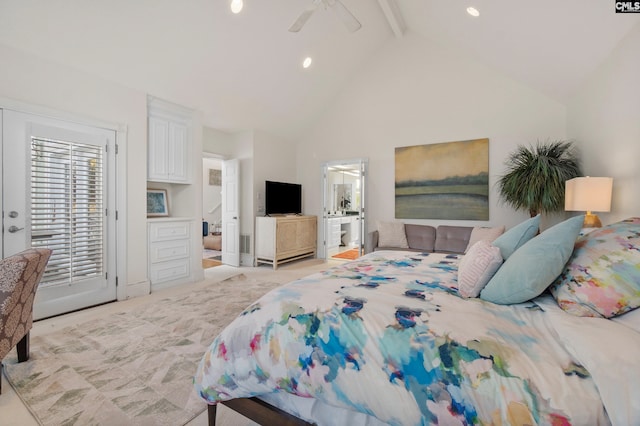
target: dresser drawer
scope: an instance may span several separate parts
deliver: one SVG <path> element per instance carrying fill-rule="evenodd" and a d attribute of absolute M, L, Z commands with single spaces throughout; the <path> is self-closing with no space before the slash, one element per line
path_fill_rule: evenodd
<path fill-rule="evenodd" d="M 189 259 L 178 260 L 150 265 L 150 277 L 152 284 L 158 284 L 163 282 L 175 280 L 189 277 L 190 268 L 189 267 Z"/>
<path fill-rule="evenodd" d="M 150 262 L 155 263 L 179 259 L 188 258 L 190 254 L 190 240 L 186 239 L 181 240 L 154 242 L 150 244 Z"/>
<path fill-rule="evenodd" d="M 149 236 L 150 242 L 165 241 L 179 239 L 189 239 L 190 225 L 188 221 L 181 221 L 179 222 L 164 222 L 150 223 L 149 228 Z"/>

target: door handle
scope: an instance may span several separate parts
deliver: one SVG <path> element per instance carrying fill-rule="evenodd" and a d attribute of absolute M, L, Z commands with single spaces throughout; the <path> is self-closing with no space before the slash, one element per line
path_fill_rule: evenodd
<path fill-rule="evenodd" d="M 10 233 L 14 233 L 24 229 L 25 228 L 18 228 L 17 226 L 13 225 L 9 227 L 8 230 Z"/>

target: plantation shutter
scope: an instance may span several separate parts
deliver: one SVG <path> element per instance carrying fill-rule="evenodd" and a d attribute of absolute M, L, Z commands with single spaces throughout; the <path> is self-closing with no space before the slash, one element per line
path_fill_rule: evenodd
<path fill-rule="evenodd" d="M 84 279 L 95 277 L 104 273 L 105 229 L 105 207 L 103 180 L 103 146 L 82 144 L 71 142 L 41 138 L 32 138 L 31 147 L 31 246 L 49 248 L 53 251 L 40 285 L 45 286 L 71 284 Z"/>

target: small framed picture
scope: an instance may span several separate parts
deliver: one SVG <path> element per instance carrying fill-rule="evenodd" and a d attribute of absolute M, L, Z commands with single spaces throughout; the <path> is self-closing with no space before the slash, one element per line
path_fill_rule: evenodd
<path fill-rule="evenodd" d="M 167 191 L 164 189 L 147 189 L 147 217 L 156 217 L 169 216 L 168 201 Z"/>
<path fill-rule="evenodd" d="M 221 170 L 213 169 L 209 169 L 209 185 L 214 186 L 221 186 Z"/>

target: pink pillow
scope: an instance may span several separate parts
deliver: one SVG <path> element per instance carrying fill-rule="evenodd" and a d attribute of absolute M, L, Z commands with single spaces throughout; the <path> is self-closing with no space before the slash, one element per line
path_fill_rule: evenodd
<path fill-rule="evenodd" d="M 466 254 L 471 248 L 476 243 L 481 240 L 486 240 L 492 242 L 501 235 L 505 232 L 505 225 L 498 227 L 474 227 L 471 232 L 468 244 L 465 250 Z"/>
<path fill-rule="evenodd" d="M 462 258 L 459 264 L 458 273 L 458 293 L 464 297 L 478 297 L 481 291 L 504 262 L 499 248 L 494 246 L 488 240 L 480 240 L 472 246 Z"/>

